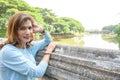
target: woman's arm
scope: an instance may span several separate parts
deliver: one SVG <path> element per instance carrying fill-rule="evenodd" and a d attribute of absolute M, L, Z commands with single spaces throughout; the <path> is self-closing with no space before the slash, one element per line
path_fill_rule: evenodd
<path fill-rule="evenodd" d="M 32 53 L 34 56 L 35 58 L 35 56 L 37 52 L 37 51 L 42 49 L 49 44 L 52 40 L 51 35 L 47 32 L 40 26 L 35 26 L 34 29 L 34 33 L 38 32 L 42 34 L 43 35 L 43 39 L 39 41 L 35 41 L 33 42 Z"/>
<path fill-rule="evenodd" d="M 32 77 L 42 77 L 44 74 L 47 68 L 49 59 L 50 57 L 50 55 L 45 55 L 40 63 L 36 66 L 36 64 L 32 62 L 30 62 L 32 61 L 28 59 L 17 49 L 16 49 L 13 47 L 9 45 L 10 46 L 6 46 L 3 51 L 2 60 L 2 64 L 6 67 L 10 69 L 23 75 L 28 75 Z M 54 45 L 53 48 L 50 44 L 47 49 L 51 49 L 51 52 L 55 47 Z"/>
<path fill-rule="evenodd" d="M 50 43 L 48 46 L 44 56 L 42 60 L 46 62 L 47 64 L 49 61 L 50 56 L 56 45 L 55 43 Z"/>

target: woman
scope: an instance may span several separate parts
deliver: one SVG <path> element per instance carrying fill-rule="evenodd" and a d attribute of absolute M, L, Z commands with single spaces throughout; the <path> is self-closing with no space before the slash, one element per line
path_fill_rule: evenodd
<path fill-rule="evenodd" d="M 8 23 L 7 35 L 7 39 L 4 44 L 1 44 L 0 47 L 0 80 L 34 80 L 36 76 L 37 77 L 42 77 L 44 74 L 48 65 L 49 60 L 50 56 L 50 55 L 54 49 L 55 48 L 55 44 L 51 42 L 51 36 L 46 32 L 45 31 L 41 26 L 36 25 L 34 19 L 29 15 L 22 13 L 15 13 L 10 19 Z M 41 50 L 43 48 L 48 45 L 47 49 L 46 50 L 45 54 L 42 59 L 40 63 L 37 66 L 36 63 L 35 58 L 37 51 Z M 33 33 L 37 33 L 35 32 L 39 32 L 44 35 L 44 39 L 40 41 L 32 42 L 33 38 Z"/>

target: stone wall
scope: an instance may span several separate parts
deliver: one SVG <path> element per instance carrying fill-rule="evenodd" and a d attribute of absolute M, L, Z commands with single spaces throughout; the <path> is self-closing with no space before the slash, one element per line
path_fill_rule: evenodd
<path fill-rule="evenodd" d="M 48 68 L 47 69 L 46 73 L 44 77 L 45 80 L 120 80 L 120 51 L 114 50 L 103 49 L 93 48 L 84 47 L 76 46 L 58 45 L 57 45 L 55 50 L 51 56 L 51 57 Z M 36 59 L 38 63 L 41 59 L 45 51 L 45 49 L 41 50 L 43 51 L 39 51 L 36 58 Z"/>

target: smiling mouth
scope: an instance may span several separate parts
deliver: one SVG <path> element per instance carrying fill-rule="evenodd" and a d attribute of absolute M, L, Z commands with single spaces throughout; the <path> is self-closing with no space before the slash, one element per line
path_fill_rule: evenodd
<path fill-rule="evenodd" d="M 24 38 L 26 39 L 30 39 L 31 36 L 25 36 Z"/>

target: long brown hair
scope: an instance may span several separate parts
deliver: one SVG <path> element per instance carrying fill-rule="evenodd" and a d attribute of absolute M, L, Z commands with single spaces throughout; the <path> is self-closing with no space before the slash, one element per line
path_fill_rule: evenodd
<path fill-rule="evenodd" d="M 12 44 L 17 47 L 21 48 L 24 46 L 20 43 L 20 39 L 18 37 L 18 29 L 21 25 L 22 27 L 22 23 L 23 25 L 25 21 L 26 22 L 28 20 L 30 20 L 32 24 L 33 27 L 35 22 L 35 21 L 33 17 L 27 14 L 26 14 L 19 12 L 17 13 L 16 13 L 10 18 L 8 22 L 7 35 L 7 39 L 4 43 L 0 45 L 0 50 L 4 45 L 8 44 Z M 31 41 L 26 44 L 27 47 L 30 47 L 30 43 L 33 39 L 33 37 L 32 35 Z"/>

